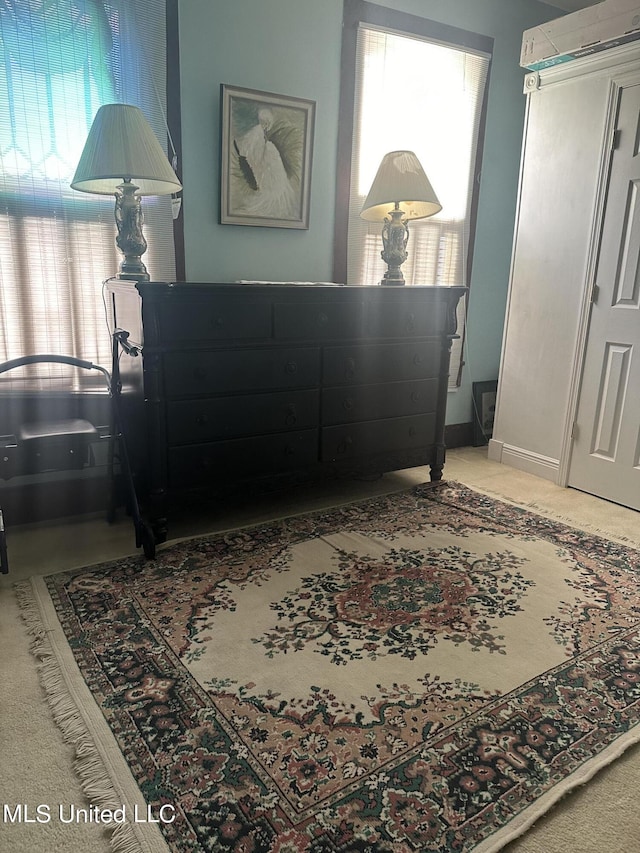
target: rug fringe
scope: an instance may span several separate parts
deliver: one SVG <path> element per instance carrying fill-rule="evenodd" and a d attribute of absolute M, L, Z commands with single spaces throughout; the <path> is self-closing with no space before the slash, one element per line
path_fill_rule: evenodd
<path fill-rule="evenodd" d="M 583 522 L 579 522 L 574 518 L 557 514 L 544 507 L 534 502 L 524 505 L 524 509 L 530 509 L 538 514 L 567 525 L 601 537 L 610 541 L 614 541 L 637 548 L 640 547 L 640 538 L 635 539 L 615 533 L 610 530 L 602 528 Z"/>
<path fill-rule="evenodd" d="M 48 636 L 49 631 L 44 625 L 32 585 L 29 581 L 13 584 L 23 620 L 31 637 L 31 652 L 38 661 L 37 667 L 41 683 L 46 695 L 54 719 L 63 736 L 63 740 L 74 749 L 75 757 L 73 765 L 83 792 L 91 804 L 103 809 L 116 808 L 121 806 L 117 792 L 84 720 L 68 690 L 60 664 Z M 121 823 L 114 826 L 109 837 L 109 842 L 113 853 L 142 853 L 143 849 L 132 825 L 128 823 Z"/>
<path fill-rule="evenodd" d="M 525 502 L 510 498 L 501 491 L 491 489 L 484 486 L 464 484 L 456 481 L 447 481 L 448 486 L 466 488 L 515 507 L 533 512 L 548 519 L 603 538 L 636 548 L 640 548 L 640 537 L 634 538 L 617 534 L 609 529 L 605 529 L 585 522 L 579 521 L 574 517 L 562 515 L 547 506 L 541 505 L 535 501 Z"/>

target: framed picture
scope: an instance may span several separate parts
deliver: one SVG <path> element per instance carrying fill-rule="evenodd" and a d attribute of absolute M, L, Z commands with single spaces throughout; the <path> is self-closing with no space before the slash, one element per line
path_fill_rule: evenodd
<path fill-rule="evenodd" d="M 310 179 L 315 113 L 315 102 L 282 95 L 223 85 L 221 91 L 222 160 L 221 165 L 221 224 L 228 224 L 303 229 L 309 228 Z"/>
<path fill-rule="evenodd" d="M 497 380 L 478 382 L 473 383 L 472 390 L 474 413 L 474 446 L 480 446 L 488 444 L 489 440 L 492 436 L 494 423 L 497 388 Z"/>

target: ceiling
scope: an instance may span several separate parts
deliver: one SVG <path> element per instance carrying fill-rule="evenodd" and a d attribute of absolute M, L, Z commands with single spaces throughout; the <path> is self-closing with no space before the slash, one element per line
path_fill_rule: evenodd
<path fill-rule="evenodd" d="M 544 0 L 548 3 L 567 12 L 572 12 L 591 6 L 595 5 L 601 0 Z"/>

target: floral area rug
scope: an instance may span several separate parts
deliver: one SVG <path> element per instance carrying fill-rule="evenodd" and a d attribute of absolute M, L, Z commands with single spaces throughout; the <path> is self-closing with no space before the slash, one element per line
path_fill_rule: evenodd
<path fill-rule="evenodd" d="M 413 853 L 417 851 L 496 851 L 526 828 L 557 799 L 639 739 L 640 661 L 639 552 L 484 496 L 454 483 L 435 488 L 423 487 L 335 509 L 167 546 L 153 563 L 137 557 L 44 579 L 45 586 L 83 679 L 152 814 L 170 816 L 156 825 L 172 853 Z"/>

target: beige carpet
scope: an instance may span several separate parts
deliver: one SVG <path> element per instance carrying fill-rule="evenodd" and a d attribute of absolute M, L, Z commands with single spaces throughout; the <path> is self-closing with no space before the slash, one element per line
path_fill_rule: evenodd
<path fill-rule="evenodd" d="M 126 520 L 110 529 L 99 520 L 55 527 L 10 531 L 11 576 L 0 581 L 0 641 L 2 645 L 0 712 L 0 748 L 3 776 L 3 804 L 27 803 L 30 818 L 39 804 L 87 804 L 72 769 L 73 756 L 62 740 L 39 686 L 35 664 L 28 650 L 29 641 L 21 621 L 10 584 L 21 577 L 89 564 L 132 551 L 132 532 Z M 635 792 L 640 775 L 640 753 L 633 748 L 583 788 L 568 797 L 532 829 L 505 849 L 521 853 L 626 852 L 638 849 L 640 827 Z M 639 515 L 486 461 L 481 450 L 450 452 L 446 476 L 501 497 L 510 499 L 591 530 L 597 529 L 612 538 L 623 538 L 640 544 Z M 422 468 L 368 484 L 324 485 L 306 493 L 253 501 L 251 505 L 226 507 L 223 515 L 176 524 L 171 534 L 183 535 L 259 521 L 425 481 L 428 473 Z M 109 851 L 106 833 L 97 825 L 13 824 L 0 823 L 0 851 L 66 851 Z"/>

